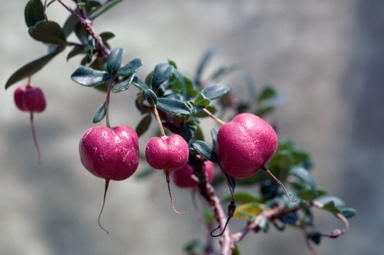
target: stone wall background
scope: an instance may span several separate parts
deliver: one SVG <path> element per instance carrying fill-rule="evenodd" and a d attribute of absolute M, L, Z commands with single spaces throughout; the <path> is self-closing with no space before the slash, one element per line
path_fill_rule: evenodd
<path fill-rule="evenodd" d="M 219 45 L 221 50 L 212 63 L 213 67 L 226 63 L 240 62 L 251 75 L 257 87 L 267 83 L 274 84 L 286 99 L 284 105 L 271 117 L 279 123 L 280 135 L 293 138 L 299 148 L 311 150 L 316 165 L 314 175 L 319 185 L 327 188 L 335 195 L 342 197 L 349 206 L 358 209 L 358 215 L 352 219 L 350 232 L 336 240 L 325 240 L 316 250 L 321 254 L 382 254 L 383 247 L 384 222 L 381 216 L 384 210 L 382 177 L 384 116 L 383 112 L 384 48 L 384 2 L 377 0 L 303 1 L 259 0 L 227 1 L 207 0 L 183 1 L 167 0 L 159 2 L 134 0 L 124 2 L 95 23 L 96 32 L 111 31 L 117 35 L 110 43 L 115 47 L 125 47 L 127 60 L 137 57 L 143 58 L 145 68 L 138 75 L 144 75 L 158 63 L 170 58 L 176 61 L 180 69 L 193 73 L 204 50 Z M 78 140 L 90 125 L 93 112 L 104 98 L 104 94 L 74 84 L 68 77 L 78 65 L 79 58 L 74 59 L 65 64 L 65 53 L 32 78 L 34 83 L 44 88 L 49 103 L 45 114 L 36 115 L 36 128 L 43 156 L 43 164 L 38 166 L 29 127 L 28 115 L 20 112 L 13 105 L 13 87 L 0 93 L 0 161 L 0 254 L 61 254 L 181 254 L 181 247 L 188 239 L 202 237 L 193 213 L 185 217 L 176 216 L 170 209 L 165 183 L 160 173 L 148 180 L 138 181 L 132 178 L 123 182 L 115 182 L 110 186 L 107 203 L 102 218 L 103 225 L 111 232 L 108 236 L 96 226 L 103 190 L 103 181 L 90 175 L 81 165 L 77 150 Z M 23 64 L 44 54 L 46 49 L 30 38 L 23 20 L 23 2 L 9 1 L 1 10 L 1 62 L 0 84 L 4 84 L 9 76 Z M 244 254 L 309 254 L 300 232 L 290 229 L 283 233 L 272 231 L 267 235 L 249 235 L 240 245 Z M 128 109 L 135 106 L 128 100 L 137 93 L 134 89 L 112 98 L 112 124 L 129 123 L 134 126 L 141 117 Z M 193 212 L 187 191 L 176 191 L 175 187 L 173 194 L 178 208 Z M 319 226 L 326 230 L 342 225 L 331 216 L 319 214 Z M 57 16 L 64 22 L 67 13 L 55 2 L 48 10 L 48 15 Z M 243 93 L 238 78 L 234 74 L 230 79 L 233 90 Z M 145 137 L 141 142 L 141 148 L 145 147 Z"/>

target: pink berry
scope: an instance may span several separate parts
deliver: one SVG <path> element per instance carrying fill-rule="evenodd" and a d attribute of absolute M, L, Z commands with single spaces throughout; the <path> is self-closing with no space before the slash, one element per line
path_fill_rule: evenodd
<path fill-rule="evenodd" d="M 173 178 L 175 185 L 181 188 L 197 187 L 198 183 L 192 179 L 193 174 L 194 170 L 191 165 L 187 164 L 181 168 L 172 172 Z M 206 174 L 208 183 L 212 183 L 212 182 L 214 178 L 214 164 L 210 161 L 205 161 L 204 164 Z"/>
<path fill-rule="evenodd" d="M 164 170 L 175 170 L 180 168 L 186 164 L 188 160 L 189 152 L 188 145 L 184 139 L 180 135 L 174 134 L 170 136 L 154 137 L 150 139 L 146 146 L 145 155 L 146 160 L 150 166 L 155 169 Z"/>
<path fill-rule="evenodd" d="M 229 175 L 235 178 L 247 178 L 251 176 L 266 165 L 276 151 L 278 143 L 278 139 L 275 131 L 271 125 L 261 118 L 253 114 L 247 113 L 243 113 L 238 115 L 231 121 L 221 126 L 217 135 L 216 151 L 218 155 L 221 169 Z"/>
<path fill-rule="evenodd" d="M 18 87 L 15 91 L 14 96 L 14 100 L 17 107 L 22 111 L 34 112 L 38 113 L 44 111 L 46 107 L 46 102 L 43 91 L 38 87 L 36 87 L 33 85 L 25 85 Z"/>
<path fill-rule="evenodd" d="M 79 144 L 80 158 L 82 163 L 87 170 L 96 176 L 108 180 L 123 180 L 131 176 L 136 170 L 139 164 L 139 154 L 138 137 L 135 131 L 130 126 L 119 126 L 112 128 L 101 126 L 95 126 L 87 130 L 81 139 Z"/>

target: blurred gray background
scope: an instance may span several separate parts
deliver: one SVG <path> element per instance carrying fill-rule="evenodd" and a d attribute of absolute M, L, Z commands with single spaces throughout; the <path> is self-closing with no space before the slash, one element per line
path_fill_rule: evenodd
<path fill-rule="evenodd" d="M 300 0 L 282 1 L 278 0 L 220 1 L 212 0 L 174 1 L 125 1 L 95 22 L 94 27 L 97 32 L 112 31 L 117 36 L 109 42 L 114 46 L 126 48 L 125 61 L 138 57 L 142 58 L 145 67 L 138 73 L 142 78 L 158 63 L 173 59 L 182 71 L 192 75 L 204 51 L 213 46 L 220 46 L 221 51 L 211 64 L 212 69 L 223 63 L 240 63 L 251 75 L 258 89 L 265 83 L 274 84 L 287 102 L 271 118 L 278 123 L 281 137 L 289 137 L 295 140 L 297 147 L 311 151 L 315 162 L 314 175 L 319 186 L 325 187 L 359 212 L 351 221 L 350 232 L 336 240 L 325 239 L 316 249 L 319 254 L 383 254 L 384 246 L 383 193 L 384 135 L 383 90 L 384 70 L 384 2 L 379 0 Z M 177 209 L 191 211 L 188 216 L 175 215 L 170 209 L 169 200 L 163 175 L 159 173 L 152 178 L 141 181 L 131 178 L 125 181 L 111 183 L 102 220 L 102 225 L 111 232 L 108 236 L 96 224 L 102 199 L 104 181 L 89 174 L 81 165 L 78 154 L 78 140 L 91 124 L 94 111 L 103 100 L 104 94 L 75 84 L 69 77 L 81 59 L 76 58 L 66 62 L 66 54 L 61 54 L 33 78 L 33 82 L 44 89 L 48 102 L 48 109 L 34 118 L 44 163 L 38 166 L 30 130 L 28 114 L 18 111 L 13 102 L 13 92 L 16 86 L 0 91 L 0 151 L 0 254 L 42 255 L 123 254 L 182 254 L 182 244 L 193 238 L 204 238 L 198 226 L 189 198 L 189 191 L 172 189 Z M 29 37 L 23 18 L 24 1 L 8 1 L 1 9 L 1 61 L 0 84 L 4 85 L 9 76 L 22 65 L 44 54 L 47 49 Z M 293 228 L 282 233 L 272 230 L 267 234 L 249 235 L 239 244 L 244 254 L 309 254 L 301 233 Z M 111 107 L 112 125 L 125 124 L 135 126 L 140 117 L 134 110 L 132 99 L 137 91 L 133 88 L 127 92 L 113 97 Z M 343 225 L 330 215 L 319 214 L 318 227 L 326 232 Z M 68 14 L 57 2 L 48 8 L 48 16 L 62 24 Z M 235 92 L 243 85 L 233 73 L 231 86 Z M 141 139 L 141 149 L 149 137 Z M 207 120 L 207 126 L 214 124 Z"/>

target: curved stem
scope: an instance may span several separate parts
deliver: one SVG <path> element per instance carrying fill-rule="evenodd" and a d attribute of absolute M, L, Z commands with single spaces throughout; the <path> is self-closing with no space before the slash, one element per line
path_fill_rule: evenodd
<path fill-rule="evenodd" d="M 164 172 L 166 176 L 166 180 L 168 188 L 169 196 L 170 196 L 171 204 L 172 208 L 177 214 L 184 215 L 188 214 L 188 212 L 181 212 L 177 211 L 174 205 L 174 204 L 170 188 L 170 179 L 169 170 L 164 170 Z"/>
<path fill-rule="evenodd" d="M 154 105 L 153 108 L 154 114 L 158 123 L 160 130 L 160 132 L 161 136 L 165 136 L 165 133 L 164 128 L 159 115 L 156 105 Z"/>
<path fill-rule="evenodd" d="M 42 160 L 41 158 L 41 154 L 39 146 L 37 139 L 37 138 L 34 126 L 34 120 L 33 122 L 34 117 L 34 113 L 32 112 L 30 112 L 30 122 L 32 134 L 34 142 L 35 147 L 37 152 L 38 158 L 38 164 L 41 164 Z"/>
<path fill-rule="evenodd" d="M 106 229 L 101 226 L 101 217 L 105 204 L 107 192 L 109 184 L 109 182 L 111 180 L 108 180 L 106 178 L 105 183 L 105 187 L 103 199 L 102 207 L 99 214 L 98 219 L 98 223 L 100 228 L 104 230 L 108 235 L 109 233 Z"/>

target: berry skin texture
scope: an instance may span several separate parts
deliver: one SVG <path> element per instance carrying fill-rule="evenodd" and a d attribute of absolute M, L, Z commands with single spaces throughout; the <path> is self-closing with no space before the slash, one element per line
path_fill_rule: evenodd
<path fill-rule="evenodd" d="M 46 102 L 45 97 L 43 92 L 40 88 L 33 85 L 25 85 L 17 88 L 14 93 L 14 100 L 17 107 L 19 109 L 22 111 L 32 112 L 39 113 L 44 111 L 46 107 Z"/>
<path fill-rule="evenodd" d="M 278 139 L 275 131 L 271 125 L 261 118 L 253 114 L 247 113 L 243 113 L 238 115 L 231 121 L 221 126 L 218 132 L 217 136 L 216 151 L 218 155 L 221 169 L 229 175 L 235 178 L 241 179 L 250 177 L 267 164 L 268 162 L 276 151 L 278 143 Z"/>
<path fill-rule="evenodd" d="M 91 127 L 87 130 L 81 139 L 79 145 L 80 158 L 82 163 L 87 170 L 96 176 L 108 180 L 113 180 L 118 181 L 126 179 L 132 175 L 136 170 L 139 164 L 139 148 L 138 137 L 135 131 L 130 126 L 122 126 L 124 125 L 111 128 L 102 126 Z"/>
<path fill-rule="evenodd" d="M 187 164 L 181 168 L 172 172 L 173 182 L 174 180 L 175 185 L 181 188 L 185 188 L 196 187 L 198 186 L 198 183 L 192 179 L 192 178 L 194 171 L 193 167 L 191 165 Z M 205 161 L 204 164 L 205 169 L 207 177 L 207 181 L 208 183 L 212 183 L 214 178 L 214 164 L 210 161 Z"/>
<path fill-rule="evenodd" d="M 174 134 L 170 136 L 153 137 L 149 140 L 146 146 L 145 155 L 146 160 L 151 167 L 155 169 L 162 170 L 170 170 L 170 171 L 178 169 L 184 166 L 188 161 L 189 152 L 188 145 L 184 139 L 180 135 Z"/>

